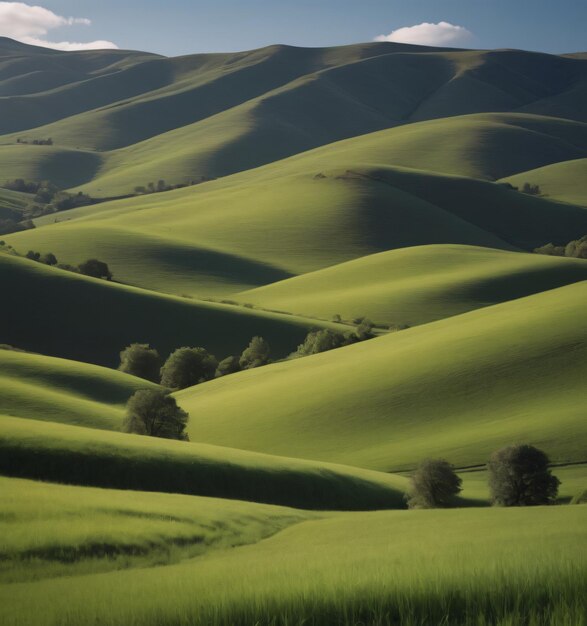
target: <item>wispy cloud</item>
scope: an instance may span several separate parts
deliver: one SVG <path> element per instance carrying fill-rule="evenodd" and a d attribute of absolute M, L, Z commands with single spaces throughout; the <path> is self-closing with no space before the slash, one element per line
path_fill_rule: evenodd
<path fill-rule="evenodd" d="M 442 21 L 438 23 L 429 23 L 425 22 L 417 25 L 407 27 L 403 27 L 393 31 L 387 35 L 380 35 L 375 38 L 375 41 L 385 41 L 418 45 L 441 46 L 447 46 L 465 44 L 473 38 L 473 34 L 465 27 Z"/>
<path fill-rule="evenodd" d="M 57 28 L 78 25 L 90 25 L 91 21 L 87 18 L 65 17 L 58 15 L 51 11 L 40 6 L 35 6 L 20 2 L 0 2 L 0 36 L 9 37 L 28 44 L 46 47 L 66 51 L 110 48 L 115 49 L 117 45 L 110 41 L 99 40 L 83 43 L 65 41 L 57 42 L 49 41 L 44 37 L 50 31 Z"/>

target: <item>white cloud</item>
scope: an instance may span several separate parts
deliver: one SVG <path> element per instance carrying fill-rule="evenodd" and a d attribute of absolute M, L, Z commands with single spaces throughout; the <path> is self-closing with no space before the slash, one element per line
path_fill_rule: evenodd
<path fill-rule="evenodd" d="M 408 27 L 403 27 L 393 31 L 388 35 L 380 35 L 375 38 L 375 41 L 385 41 L 418 45 L 441 46 L 449 46 L 457 44 L 463 44 L 469 41 L 473 38 L 473 34 L 464 27 L 442 21 L 438 23 L 429 23 L 425 22 L 420 24 Z"/>
<path fill-rule="evenodd" d="M 41 46 L 65 51 L 108 48 L 113 49 L 118 47 L 113 42 L 100 40 L 84 43 L 78 43 L 65 41 L 61 42 L 50 42 L 43 37 L 51 30 L 61 27 L 80 25 L 90 25 L 91 21 L 86 18 L 62 17 L 43 7 L 30 5 L 20 2 L 0 2 L 0 36 L 9 37 L 31 45 Z"/>

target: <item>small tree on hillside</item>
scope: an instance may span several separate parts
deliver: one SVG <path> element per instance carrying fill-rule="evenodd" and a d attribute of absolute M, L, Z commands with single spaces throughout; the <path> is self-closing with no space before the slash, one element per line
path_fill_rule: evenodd
<path fill-rule="evenodd" d="M 102 279 L 111 280 L 113 276 L 109 269 L 107 264 L 96 259 L 90 259 L 78 265 L 80 273 L 96 278 Z"/>
<path fill-rule="evenodd" d="M 260 336 L 254 336 L 247 347 L 243 352 L 240 358 L 239 364 L 242 369 L 249 369 L 265 365 L 269 362 L 270 348 L 269 344 Z"/>
<path fill-rule="evenodd" d="M 169 357 L 161 369 L 161 384 L 171 389 L 183 389 L 211 379 L 214 377 L 218 364 L 216 358 L 205 349 L 200 347 L 191 348 L 187 347 L 183 347 L 174 351 Z"/>
<path fill-rule="evenodd" d="M 124 432 L 171 439 L 188 440 L 185 429 L 190 416 L 178 406 L 175 399 L 167 392 L 161 390 L 143 389 L 136 392 L 127 402 L 125 419 L 123 425 Z"/>
<path fill-rule="evenodd" d="M 456 474 L 452 465 L 443 459 L 429 459 L 421 463 L 411 477 L 410 488 L 407 498 L 408 508 L 445 508 L 451 506 L 456 496 L 460 493 L 462 481 Z"/>
<path fill-rule="evenodd" d="M 505 447 L 493 453 L 488 464 L 489 476 L 489 484 L 493 504 L 503 506 L 525 506 L 553 504 L 556 500 L 560 482 L 557 477 L 553 476 L 548 468 L 549 462 L 548 456 L 542 451 L 530 445 L 524 444 L 518 444 Z"/>
<path fill-rule="evenodd" d="M 120 352 L 120 364 L 118 369 L 123 372 L 157 383 L 159 382 L 162 360 L 156 349 L 151 348 L 149 344 L 133 343 Z"/>
<path fill-rule="evenodd" d="M 58 261 L 56 257 L 53 253 L 47 253 L 40 257 L 40 262 L 44 263 L 44 264 L 52 266 L 57 265 Z"/>
<path fill-rule="evenodd" d="M 316 330 L 310 331 L 302 344 L 298 346 L 297 351 L 291 356 L 296 357 L 307 356 L 327 351 L 341 347 L 349 343 L 347 337 L 341 333 L 327 329 Z"/>
<path fill-rule="evenodd" d="M 235 373 L 241 370 L 239 361 L 239 357 L 235 356 L 230 356 L 219 362 L 215 375 L 217 378 Z"/>

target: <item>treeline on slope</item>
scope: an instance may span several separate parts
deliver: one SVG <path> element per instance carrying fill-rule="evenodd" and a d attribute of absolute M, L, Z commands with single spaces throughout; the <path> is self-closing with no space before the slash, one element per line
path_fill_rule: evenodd
<path fill-rule="evenodd" d="M 264 366 L 272 362 L 270 345 L 263 337 L 254 336 L 240 355 L 230 355 L 220 361 L 204 347 L 181 347 L 172 352 L 164 362 L 158 351 L 149 344 L 141 343 L 134 343 L 121 350 L 119 370 L 161 385 L 169 389 L 178 390 L 193 386 L 217 378 L 241 371 Z M 295 352 L 291 353 L 287 358 L 298 358 L 327 351 L 372 338 L 373 323 L 364 318 L 357 327 L 345 333 L 327 329 L 311 330 Z"/>
<path fill-rule="evenodd" d="M 62 190 L 56 185 L 50 181 L 27 181 L 21 178 L 7 181 L 1 186 L 5 189 L 26 194 L 33 196 L 30 203 L 22 210 L 20 220 L 7 218 L 0 225 L 0 235 L 20 231 L 34 227 L 31 220 L 35 218 L 54 213 L 94 204 L 100 201 L 81 192 L 71 194 Z"/>
<path fill-rule="evenodd" d="M 100 279 L 112 280 L 113 275 L 106 263 L 97 259 L 88 259 L 76 266 L 68 264 L 61 264 L 53 253 L 41 253 L 30 249 L 24 256 L 24 258 L 60 269 L 73 272 Z M 12 246 L 7 245 L 5 241 L 0 240 L 0 251 L 15 256 L 22 256 Z"/>
<path fill-rule="evenodd" d="M 565 245 L 554 245 L 553 243 L 549 243 L 543 246 L 533 249 L 535 253 L 539 254 L 574 258 L 587 259 L 587 235 L 584 236 L 576 240 L 571 241 Z"/>
<path fill-rule="evenodd" d="M 156 184 L 153 180 L 145 185 L 141 185 L 134 187 L 134 195 L 142 195 L 166 192 L 172 190 L 184 188 L 215 180 L 213 177 L 201 176 L 197 179 L 193 179 L 185 183 L 169 184 L 163 179 L 158 180 Z"/>
<path fill-rule="evenodd" d="M 546 453 L 528 444 L 516 444 L 499 449 L 492 454 L 487 465 L 489 486 L 492 504 L 500 506 L 529 506 L 555 504 L 560 483 L 559 479 L 551 474 L 549 467 L 549 459 Z M 461 491 L 462 479 L 456 474 L 454 466 L 443 459 L 428 459 L 421 463 L 411 476 L 409 493 L 405 495 L 408 507 L 417 509 L 446 508 L 455 504 L 456 498 Z"/>

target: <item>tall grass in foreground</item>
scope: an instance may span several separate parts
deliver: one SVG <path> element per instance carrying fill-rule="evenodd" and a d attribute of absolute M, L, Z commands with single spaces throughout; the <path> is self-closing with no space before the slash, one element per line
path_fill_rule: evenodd
<path fill-rule="evenodd" d="M 587 607 L 587 555 L 585 549 L 587 506 L 523 509 L 480 509 L 336 514 L 332 518 L 300 523 L 254 545 L 210 554 L 173 566 L 4 586 L 0 591 L 0 620 L 3 625 L 116 626 L 357 626 L 361 625 L 390 626 L 585 626 Z"/>

